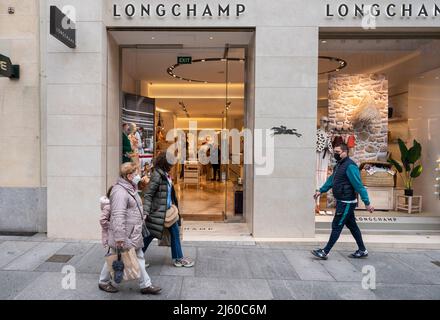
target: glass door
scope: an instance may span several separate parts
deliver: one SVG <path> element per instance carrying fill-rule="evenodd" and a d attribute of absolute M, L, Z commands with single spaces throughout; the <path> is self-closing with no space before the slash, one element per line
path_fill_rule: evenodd
<path fill-rule="evenodd" d="M 226 152 L 228 162 L 222 166 L 222 181 L 224 181 L 225 203 L 224 220 L 230 222 L 243 221 L 243 205 L 244 201 L 243 188 L 243 147 L 243 138 L 241 134 L 244 129 L 244 105 L 245 99 L 244 95 L 245 57 L 245 48 L 241 47 L 227 47 L 225 50 L 225 79 L 225 99 L 223 115 L 223 127 L 226 136 L 228 136 L 228 143 L 223 143 L 222 153 Z"/>

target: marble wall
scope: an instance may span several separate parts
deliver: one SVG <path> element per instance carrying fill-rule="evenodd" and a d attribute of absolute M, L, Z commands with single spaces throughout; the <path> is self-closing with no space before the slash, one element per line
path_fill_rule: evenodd
<path fill-rule="evenodd" d="M 329 116 L 330 124 L 333 129 L 343 129 L 343 133 L 354 134 L 356 141 L 356 145 L 353 152 L 352 159 L 359 164 L 364 161 L 369 160 L 377 160 L 378 155 L 386 153 L 388 150 L 387 132 L 388 134 L 388 82 L 385 75 L 371 74 L 358 74 L 354 75 L 346 74 L 338 74 L 329 76 Z M 370 122 L 361 122 L 356 119 L 356 115 L 359 109 L 366 105 L 369 105 L 377 109 L 377 117 Z M 344 131 L 344 125 L 352 126 L 352 130 Z"/>

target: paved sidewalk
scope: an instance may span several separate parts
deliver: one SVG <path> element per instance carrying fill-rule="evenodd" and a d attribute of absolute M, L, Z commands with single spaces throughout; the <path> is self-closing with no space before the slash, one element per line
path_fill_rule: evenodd
<path fill-rule="evenodd" d="M 220 299 L 424 299 L 440 299 L 440 263 L 440 250 L 395 248 L 370 245 L 370 257 L 365 260 L 354 260 L 347 257 L 354 247 L 351 243 L 338 244 L 327 261 L 318 261 L 311 256 L 310 251 L 313 247 L 299 243 L 260 243 L 243 245 L 224 242 L 192 242 L 184 244 L 185 254 L 196 259 L 196 266 L 190 269 L 176 268 L 171 265 L 170 249 L 153 243 L 147 253 L 147 260 L 151 265 L 148 271 L 154 283 L 164 288 L 160 296 L 144 296 L 139 294 L 136 283 L 124 283 L 119 293 L 109 294 L 98 290 L 97 285 L 99 273 L 104 261 L 105 251 L 97 241 L 49 240 L 43 234 L 30 237 L 0 237 L 0 299 Z M 55 254 L 74 256 L 66 264 L 74 267 L 76 271 L 76 290 L 64 290 L 61 283 L 66 275 L 62 273 L 63 263 L 45 261 Z M 362 288 L 363 271 L 364 266 L 373 266 L 376 272 L 376 290 L 366 290 Z"/>

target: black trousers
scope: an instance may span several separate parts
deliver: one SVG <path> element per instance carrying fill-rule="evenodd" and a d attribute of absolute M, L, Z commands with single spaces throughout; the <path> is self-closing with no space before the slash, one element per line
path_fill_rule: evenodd
<path fill-rule="evenodd" d="M 360 250 L 365 251 L 366 249 L 363 241 L 361 232 L 356 222 L 354 211 L 357 205 L 356 203 L 344 203 L 340 201 L 337 201 L 336 209 L 336 213 L 332 223 L 332 230 L 329 241 L 324 249 L 325 253 L 329 253 L 339 238 L 342 231 L 345 225 L 349 229 L 357 244 Z"/>

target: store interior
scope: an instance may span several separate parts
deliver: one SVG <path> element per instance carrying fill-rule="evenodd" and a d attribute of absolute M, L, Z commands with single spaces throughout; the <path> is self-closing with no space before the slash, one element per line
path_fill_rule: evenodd
<path fill-rule="evenodd" d="M 243 188 L 245 177 L 243 162 L 243 148 L 241 144 L 239 154 L 234 154 L 230 145 L 222 145 L 220 132 L 224 129 L 241 131 L 246 127 L 245 110 L 246 58 L 248 45 L 252 37 L 253 32 L 213 32 L 206 31 L 144 31 L 127 33 L 115 31 L 111 33 L 118 43 L 123 43 L 121 56 L 122 123 L 136 123 L 137 128 L 142 127 L 141 145 L 136 160 L 144 175 L 148 176 L 151 170 L 151 162 L 155 155 L 166 150 L 176 143 L 178 135 L 167 139 L 167 134 L 173 134 L 173 130 L 179 130 L 179 134 L 184 133 L 185 148 L 170 174 L 173 180 L 177 195 L 181 216 L 187 221 L 236 222 L 244 222 L 243 206 L 245 199 Z M 199 160 L 215 155 L 219 162 L 206 164 Z M 221 158 L 237 159 L 232 163 L 220 163 Z"/>
<path fill-rule="evenodd" d="M 354 36 L 337 36 L 323 33 L 320 38 L 319 51 L 319 76 L 317 108 L 318 112 L 317 126 L 316 175 L 316 188 L 320 187 L 331 173 L 335 162 L 332 155 L 332 148 L 344 141 L 350 149 L 350 155 L 361 168 L 361 178 L 369 193 L 371 202 L 376 209 L 375 213 L 368 213 L 360 201 L 358 215 L 368 217 L 440 217 L 440 64 L 440 40 L 418 35 L 378 34 L 376 38 L 369 32 L 368 38 L 361 34 Z M 317 218 L 334 215 L 334 199 L 330 192 L 317 200 L 315 212 Z M 390 159 L 396 160 L 401 165 L 402 173 L 397 172 L 398 166 L 390 164 Z M 402 165 L 402 158 L 407 165 Z M 418 141 L 413 148 L 414 140 Z"/>

